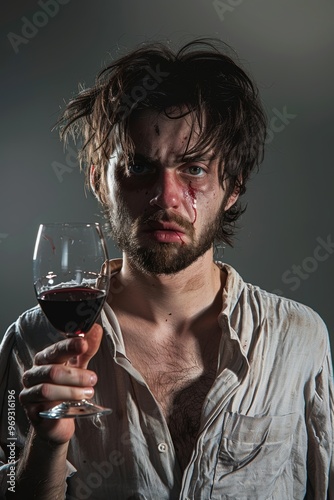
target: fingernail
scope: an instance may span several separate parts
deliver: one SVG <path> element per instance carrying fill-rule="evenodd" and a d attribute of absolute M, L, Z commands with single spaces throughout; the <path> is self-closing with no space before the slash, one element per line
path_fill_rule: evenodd
<path fill-rule="evenodd" d="M 88 388 L 90 389 L 86 389 L 84 390 L 84 394 L 86 397 L 90 397 L 92 396 L 94 391 L 93 390 L 92 388 Z"/>
<path fill-rule="evenodd" d="M 90 383 L 91 385 L 95 385 L 97 381 L 97 376 L 94 374 L 93 373 L 90 377 Z"/>

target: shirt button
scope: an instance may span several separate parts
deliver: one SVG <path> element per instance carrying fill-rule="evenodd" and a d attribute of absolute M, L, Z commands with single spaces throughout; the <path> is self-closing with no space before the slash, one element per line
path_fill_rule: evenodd
<path fill-rule="evenodd" d="M 167 444 L 165 443 L 160 443 L 158 446 L 158 450 L 162 453 L 163 453 L 167 452 L 168 448 Z"/>

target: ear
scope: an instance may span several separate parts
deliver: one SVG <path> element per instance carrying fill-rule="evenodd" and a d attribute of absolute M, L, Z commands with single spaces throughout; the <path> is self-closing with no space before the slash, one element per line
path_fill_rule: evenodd
<path fill-rule="evenodd" d="M 89 175 L 89 179 L 90 187 L 96 197 L 98 197 L 96 190 L 96 173 L 95 166 L 93 165 L 91 165 Z"/>
<path fill-rule="evenodd" d="M 239 182 L 237 182 L 232 193 L 231 194 L 228 198 L 225 207 L 225 211 L 229 210 L 237 201 L 239 197 L 240 191 L 240 187 L 241 187 Z"/>
<path fill-rule="evenodd" d="M 97 170 L 95 165 L 91 165 L 90 167 L 89 174 L 89 184 L 92 191 L 99 202 L 103 205 L 105 205 L 106 201 L 105 194 L 105 190 L 103 186 L 103 183 L 101 183 L 100 173 L 98 169 Z"/>

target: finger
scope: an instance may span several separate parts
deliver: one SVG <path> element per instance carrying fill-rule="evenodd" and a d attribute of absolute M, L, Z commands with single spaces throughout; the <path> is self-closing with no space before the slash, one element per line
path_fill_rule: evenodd
<path fill-rule="evenodd" d="M 44 383 L 31 387 L 33 388 L 26 388 L 22 390 L 19 396 L 20 401 L 23 406 L 44 402 L 70 401 L 72 400 L 79 401 L 83 399 L 90 398 L 94 395 L 94 389 L 91 387 L 78 387 L 64 386 Z"/>
<path fill-rule="evenodd" d="M 38 352 L 35 356 L 34 363 L 37 365 L 47 365 L 57 363 L 63 363 L 67 362 L 70 358 L 78 356 L 82 354 L 86 351 L 88 347 L 87 343 L 84 338 L 77 337 L 75 338 L 67 339 L 56 343 L 46 348 L 42 351 Z"/>
<path fill-rule="evenodd" d="M 88 345 L 87 349 L 85 349 L 84 353 L 78 356 L 80 367 L 86 368 L 91 358 L 95 355 L 98 350 L 100 346 L 103 334 L 103 330 L 101 326 L 95 323 L 91 329 L 86 334 L 84 338 Z"/>
<path fill-rule="evenodd" d="M 29 388 L 42 383 L 48 383 L 62 385 L 83 387 L 96 385 L 97 377 L 93 371 L 89 370 L 71 367 L 71 365 L 55 364 L 53 365 L 49 365 L 35 366 L 31 369 L 25 372 L 23 376 L 23 383 L 25 388 Z"/>

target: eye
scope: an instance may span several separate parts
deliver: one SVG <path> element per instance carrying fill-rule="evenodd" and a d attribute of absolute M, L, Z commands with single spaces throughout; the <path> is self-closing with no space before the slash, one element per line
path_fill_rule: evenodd
<path fill-rule="evenodd" d="M 193 176 L 199 177 L 205 175 L 206 171 L 203 167 L 197 165 L 193 165 L 188 167 L 184 170 L 188 173 Z"/>
<path fill-rule="evenodd" d="M 128 166 L 128 170 L 129 174 L 139 175 L 143 175 L 148 174 L 154 172 L 154 167 L 144 164 L 137 164 L 137 163 Z"/>

